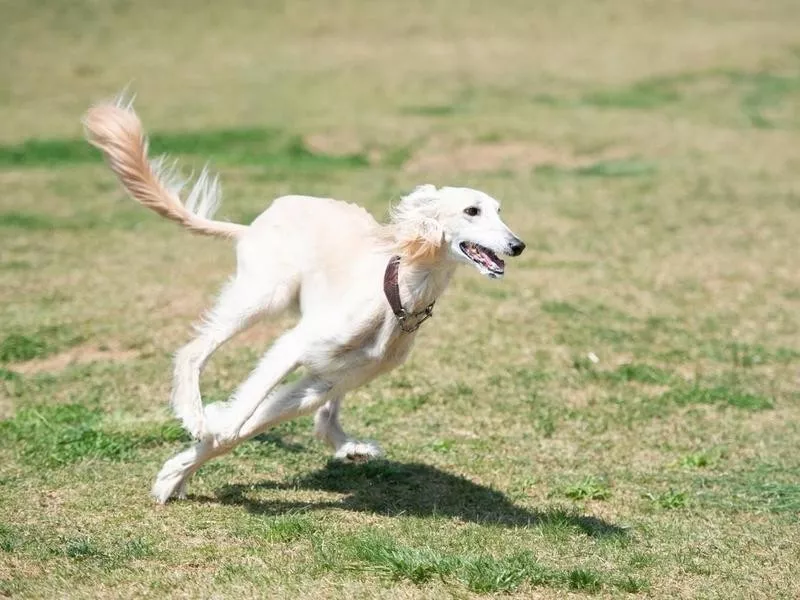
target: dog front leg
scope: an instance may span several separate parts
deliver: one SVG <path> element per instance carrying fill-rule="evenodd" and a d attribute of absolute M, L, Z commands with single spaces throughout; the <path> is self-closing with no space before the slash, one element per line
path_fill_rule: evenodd
<path fill-rule="evenodd" d="M 251 374 L 239 387 L 227 402 L 210 404 L 205 407 L 205 419 L 208 430 L 220 445 L 241 437 L 241 431 L 246 422 L 250 419 L 268 395 L 283 378 L 297 368 L 300 363 L 303 353 L 302 339 L 296 329 L 287 333 L 276 341 L 260 360 L 257 366 Z"/>
<path fill-rule="evenodd" d="M 283 387 L 278 393 L 270 394 L 257 408 L 241 428 L 239 435 L 243 438 L 254 436 L 281 422 L 311 413 L 321 405 L 329 398 L 334 385 L 311 374 L 294 383 Z"/>

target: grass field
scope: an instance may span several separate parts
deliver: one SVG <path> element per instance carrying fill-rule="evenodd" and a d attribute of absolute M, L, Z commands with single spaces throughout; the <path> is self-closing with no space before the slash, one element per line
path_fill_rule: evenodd
<path fill-rule="evenodd" d="M 0 578 L 0 596 L 27 598 L 528 598 L 605 597 L 800 598 L 800 268 L 800 2 L 788 0 L 418 2 L 226 2 L 0 0 Z M 420 182 L 476 186 L 503 200 L 505 219 L 529 244 L 501 282 L 483 280 L 473 271 L 460 272 L 404 367 L 348 397 L 343 419 L 348 431 L 382 442 L 388 460 L 360 465 L 338 465 L 311 435 L 310 419 L 285 424 L 206 467 L 194 478 L 189 500 L 157 508 L 147 493 L 160 464 L 189 441 L 167 412 L 172 355 L 233 267 L 233 249 L 218 241 L 194 238 L 126 200 L 99 156 L 82 141 L 79 118 L 90 102 L 111 96 L 130 83 L 156 151 L 169 151 L 193 169 L 209 159 L 224 181 L 223 219 L 247 222 L 277 196 L 290 192 L 329 195 L 361 203 L 383 219 L 391 202 Z M 288 320 L 257 325 L 217 354 L 202 378 L 207 400 L 224 399 Z"/>

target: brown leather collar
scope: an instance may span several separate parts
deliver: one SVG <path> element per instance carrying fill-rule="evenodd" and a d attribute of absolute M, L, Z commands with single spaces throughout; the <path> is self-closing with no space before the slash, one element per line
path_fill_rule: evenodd
<path fill-rule="evenodd" d="M 393 312 L 399 321 L 402 332 L 409 333 L 416 331 L 424 321 L 432 316 L 435 301 L 431 303 L 421 311 L 410 313 L 402 306 L 399 287 L 399 268 L 401 257 L 396 255 L 392 257 L 387 265 L 384 276 L 384 293 Z"/>

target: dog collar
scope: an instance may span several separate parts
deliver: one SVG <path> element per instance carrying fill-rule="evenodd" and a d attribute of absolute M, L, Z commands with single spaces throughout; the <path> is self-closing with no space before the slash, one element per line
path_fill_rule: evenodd
<path fill-rule="evenodd" d="M 436 301 L 432 302 L 421 311 L 413 312 L 408 312 L 402 305 L 399 287 L 399 268 L 401 257 L 396 255 L 392 257 L 387 265 L 384 276 L 384 293 L 390 306 L 400 325 L 401 330 L 406 333 L 411 333 L 417 330 L 423 322 L 433 315 L 433 308 Z"/>

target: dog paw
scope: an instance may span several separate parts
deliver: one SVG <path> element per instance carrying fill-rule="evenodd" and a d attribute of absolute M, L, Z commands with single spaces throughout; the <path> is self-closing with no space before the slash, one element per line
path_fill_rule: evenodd
<path fill-rule="evenodd" d="M 168 502 L 171 498 L 184 499 L 186 496 L 186 482 L 180 473 L 165 472 L 164 468 L 157 477 L 151 489 L 151 494 L 157 503 L 162 505 Z"/>
<path fill-rule="evenodd" d="M 188 482 L 185 478 L 178 486 L 171 497 L 178 500 L 187 500 L 187 492 Z"/>
<path fill-rule="evenodd" d="M 152 497 L 160 504 L 164 504 L 173 498 L 182 499 L 186 498 L 186 491 L 188 480 L 193 472 L 192 468 L 196 457 L 196 447 L 182 452 L 166 461 L 157 475 L 151 490 Z"/>
<path fill-rule="evenodd" d="M 382 457 L 383 453 L 378 444 L 374 442 L 361 442 L 352 440 L 343 444 L 335 453 L 335 458 L 341 460 L 352 462 L 365 462 L 369 460 Z"/>

